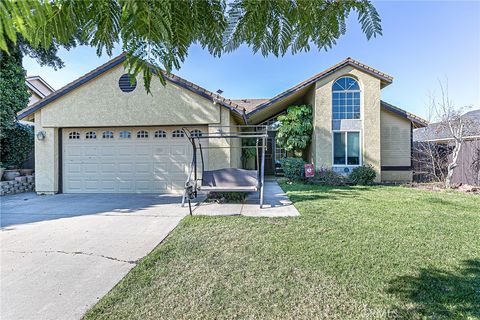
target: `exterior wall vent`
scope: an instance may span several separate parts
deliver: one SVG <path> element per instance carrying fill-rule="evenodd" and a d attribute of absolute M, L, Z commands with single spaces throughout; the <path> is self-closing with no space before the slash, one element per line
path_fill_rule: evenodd
<path fill-rule="evenodd" d="M 136 89 L 137 83 L 136 78 L 133 84 L 130 82 L 131 76 L 128 74 L 124 74 L 120 77 L 119 82 L 119 87 L 122 91 L 127 93 L 132 91 Z"/>

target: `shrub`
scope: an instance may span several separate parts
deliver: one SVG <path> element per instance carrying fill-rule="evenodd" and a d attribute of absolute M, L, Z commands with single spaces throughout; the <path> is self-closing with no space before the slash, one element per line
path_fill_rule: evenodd
<path fill-rule="evenodd" d="M 350 182 L 357 185 L 371 185 L 376 177 L 376 173 L 371 165 L 365 165 L 354 168 L 348 177 L 349 182 Z"/>
<path fill-rule="evenodd" d="M 288 157 L 280 160 L 284 174 L 285 177 L 290 180 L 299 180 L 303 179 L 304 167 L 305 163 L 303 159 L 299 158 L 292 157 Z"/>
<path fill-rule="evenodd" d="M 7 167 L 12 166 L 18 167 L 26 160 L 33 149 L 34 141 L 34 136 L 33 127 L 28 125 L 17 123 L 15 127 L 8 129 L 3 130 L 3 137 L 1 140 L 1 157 L 2 165 Z"/>
<path fill-rule="evenodd" d="M 210 192 L 208 195 L 208 199 L 211 200 L 217 201 L 222 203 L 239 202 L 243 202 L 247 195 L 247 193 L 243 192 Z"/>
<path fill-rule="evenodd" d="M 321 168 L 315 172 L 315 176 L 309 180 L 311 181 L 311 182 L 316 184 L 330 186 L 341 186 L 346 185 L 346 177 L 341 174 L 330 169 L 325 168 Z"/>

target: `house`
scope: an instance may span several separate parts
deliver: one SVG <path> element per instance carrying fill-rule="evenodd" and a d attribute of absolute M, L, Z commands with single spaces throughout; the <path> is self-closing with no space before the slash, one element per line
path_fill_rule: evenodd
<path fill-rule="evenodd" d="M 432 153 L 441 159 L 436 160 L 437 172 L 441 171 L 444 176 L 447 170 L 446 166 L 451 159 L 451 154 L 453 143 L 453 139 L 447 127 L 441 123 L 431 123 L 426 127 L 415 129 L 413 134 L 414 148 L 414 155 L 412 164 L 415 170 L 415 181 L 424 182 L 432 180 L 433 175 L 432 162 L 430 158 Z M 461 116 L 462 121 L 464 124 L 464 141 L 460 150 L 457 161 L 458 165 L 454 170 L 451 183 L 460 184 L 480 185 L 480 109 L 467 112 Z M 436 175 L 441 177 L 441 174 Z"/>
<path fill-rule="evenodd" d="M 29 99 L 29 106 L 35 103 L 44 98 L 50 94 L 55 91 L 46 81 L 39 76 L 26 76 L 26 83 L 28 90 L 31 95 Z"/>
<path fill-rule="evenodd" d="M 168 83 L 165 88 L 157 81 L 152 82 L 151 94 L 146 93 L 141 80 L 131 82 L 123 67 L 124 55 L 120 55 L 36 103 L 19 112 L 19 118 L 34 121 L 37 138 L 35 142 L 37 193 L 58 193 L 176 192 L 183 189 L 188 164 L 191 160 L 191 148 L 181 130 L 184 125 L 196 130 L 197 134 L 219 130 L 217 125 L 230 126 L 248 124 L 270 124 L 292 104 L 310 104 L 314 109 L 314 126 L 313 141 L 307 152 L 307 159 L 318 167 L 330 167 L 341 172 L 348 172 L 358 165 L 371 164 L 377 173 L 377 181 L 408 181 L 412 180 L 411 157 L 412 129 L 427 125 L 425 120 L 381 100 L 381 90 L 392 83 L 393 78 L 353 59 L 349 58 L 281 93 L 271 99 L 252 99 L 230 100 L 174 75 L 165 75 Z M 208 142 L 212 146 L 228 147 L 205 150 L 206 170 L 241 166 L 241 149 L 230 147 L 239 145 L 238 139 L 216 139 Z M 272 129 L 266 160 L 267 173 L 273 173 L 274 163 L 286 153 L 275 144 L 275 135 Z"/>

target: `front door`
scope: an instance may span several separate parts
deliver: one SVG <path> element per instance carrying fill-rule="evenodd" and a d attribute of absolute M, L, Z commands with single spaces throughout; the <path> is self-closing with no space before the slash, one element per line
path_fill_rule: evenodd
<path fill-rule="evenodd" d="M 275 170 L 274 147 L 274 138 L 270 137 L 268 138 L 267 139 L 267 147 L 265 151 L 265 175 L 273 175 L 275 174 Z"/>

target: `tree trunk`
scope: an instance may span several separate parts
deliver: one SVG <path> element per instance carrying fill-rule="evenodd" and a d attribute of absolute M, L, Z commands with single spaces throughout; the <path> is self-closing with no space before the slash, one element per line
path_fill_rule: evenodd
<path fill-rule="evenodd" d="M 452 160 L 448 165 L 447 170 L 447 175 L 445 181 L 445 188 L 450 190 L 451 186 L 451 181 L 454 171 L 454 169 L 457 167 L 457 163 L 460 150 L 462 145 L 461 141 L 456 140 L 455 142 L 455 146 L 452 155 Z"/>

